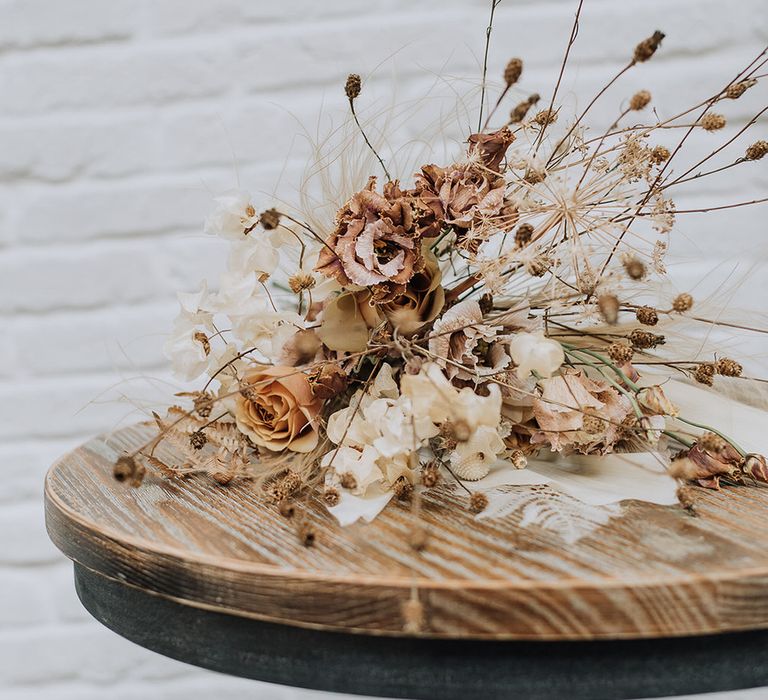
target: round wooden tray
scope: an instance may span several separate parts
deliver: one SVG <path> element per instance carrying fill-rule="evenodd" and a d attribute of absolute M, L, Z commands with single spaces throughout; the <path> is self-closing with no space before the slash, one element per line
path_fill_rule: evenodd
<path fill-rule="evenodd" d="M 466 510 L 466 494 L 447 485 L 423 493 L 422 518 L 431 533 L 425 551 L 416 554 L 406 542 L 415 518 L 407 506 L 392 504 L 372 523 L 340 528 L 320 505 L 310 505 L 307 516 L 318 536 L 312 548 L 300 544 L 295 523 L 279 515 L 247 481 L 220 486 L 205 477 L 174 481 L 148 477 L 138 489 L 115 482 L 111 473 L 116 456 L 149 438 L 150 428 L 138 426 L 93 440 L 64 457 L 50 469 L 46 482 L 46 521 L 52 541 L 81 568 L 180 604 L 231 615 L 308 628 L 380 635 L 510 640 L 583 640 L 682 636 L 768 628 L 768 548 L 763 527 L 768 518 L 768 489 L 760 487 L 727 488 L 720 492 L 697 489 L 696 518 L 679 508 L 627 501 L 620 515 L 571 545 L 536 524 L 521 528 L 519 512 L 500 519 L 478 520 Z M 425 609 L 422 630 L 404 633 L 403 605 L 415 592 Z"/>

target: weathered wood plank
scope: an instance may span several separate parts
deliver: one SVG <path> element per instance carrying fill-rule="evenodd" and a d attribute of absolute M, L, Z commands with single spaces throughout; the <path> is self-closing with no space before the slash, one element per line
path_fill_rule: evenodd
<path fill-rule="evenodd" d="M 54 464 L 46 480 L 46 516 L 50 537 L 68 557 L 102 575 L 193 606 L 301 626 L 380 634 L 403 634 L 402 604 L 416 591 L 427 613 L 421 636 L 556 640 L 672 636 L 768 627 L 768 546 L 760 534 L 768 516 L 768 488 L 737 487 L 720 493 L 699 490 L 696 518 L 679 509 L 628 501 L 621 515 L 572 545 L 536 525 L 521 528 L 519 513 L 500 519 L 477 520 L 465 508 L 465 496 L 445 485 L 424 493 L 421 520 L 431 532 L 426 550 L 415 553 L 406 540 L 416 521 L 407 506 L 393 505 L 371 524 L 341 529 L 321 507 L 310 502 L 306 514 L 318 533 L 316 546 L 305 548 L 295 535 L 295 524 L 281 517 L 248 481 L 223 487 L 204 477 L 173 481 L 150 478 L 138 489 L 114 482 L 111 468 L 116 455 L 146 439 L 148 428 L 136 426 L 88 443 Z"/>

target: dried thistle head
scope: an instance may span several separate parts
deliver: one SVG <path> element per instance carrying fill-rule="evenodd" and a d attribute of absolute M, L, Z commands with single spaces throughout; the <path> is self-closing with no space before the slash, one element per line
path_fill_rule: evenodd
<path fill-rule="evenodd" d="M 711 387 L 713 384 L 715 372 L 715 365 L 712 363 L 701 363 L 696 368 L 693 374 L 693 378 L 698 382 Z"/>
<path fill-rule="evenodd" d="M 630 333 L 629 338 L 630 342 L 634 348 L 641 349 L 652 349 L 665 343 L 665 337 L 651 332 L 639 329 L 635 329 Z"/>
<path fill-rule="evenodd" d="M 650 59 L 656 52 L 665 36 L 665 34 L 658 30 L 656 30 L 651 37 L 646 38 L 635 47 L 633 58 L 634 62 L 644 62 Z"/>
<path fill-rule="evenodd" d="M 746 91 L 757 83 L 757 79 L 747 79 L 730 85 L 725 91 L 724 96 L 729 99 L 737 99 L 743 95 Z"/>
<path fill-rule="evenodd" d="M 651 101 L 652 97 L 650 92 L 646 90 L 641 90 L 634 94 L 630 100 L 629 105 L 630 110 L 639 111 L 645 108 Z"/>
<path fill-rule="evenodd" d="M 693 306 L 694 301 L 692 295 L 688 293 L 682 293 L 677 295 L 673 301 L 672 306 L 673 310 L 677 312 L 682 313 L 690 310 Z"/>
<path fill-rule="evenodd" d="M 265 230 L 272 230 L 277 228 L 280 223 L 281 215 L 275 208 L 271 208 L 262 212 L 259 218 L 259 222 Z"/>
<path fill-rule="evenodd" d="M 510 87 L 516 83 L 517 83 L 521 76 L 523 68 L 523 63 L 521 58 L 512 58 L 505 67 L 504 76 L 504 80 L 507 87 Z"/>
<path fill-rule="evenodd" d="M 743 368 L 741 364 L 729 358 L 719 358 L 715 364 L 715 371 L 719 374 L 723 376 L 737 377 L 742 376 Z"/>
<path fill-rule="evenodd" d="M 710 112 L 704 115 L 699 122 L 699 126 L 705 130 L 710 132 L 722 129 L 726 126 L 726 120 L 724 116 L 720 114 Z"/>
<path fill-rule="evenodd" d="M 746 150 L 745 155 L 745 159 L 751 161 L 760 160 L 768 154 L 768 141 L 763 140 L 759 140 L 749 146 Z"/>
<path fill-rule="evenodd" d="M 510 114 L 509 123 L 513 124 L 522 122 L 526 116 L 531 107 L 538 103 L 540 99 L 540 94 L 534 93 L 525 100 L 519 103 L 511 110 Z"/>
<path fill-rule="evenodd" d="M 469 502 L 469 510 L 474 513 L 479 513 L 483 511 L 487 508 L 489 501 L 487 495 L 482 492 L 474 492 L 470 495 Z"/>
<path fill-rule="evenodd" d="M 193 448 L 197 450 L 202 449 L 206 445 L 207 441 L 207 437 L 202 430 L 198 430 L 190 434 L 190 443 Z"/>
<path fill-rule="evenodd" d="M 631 361 L 634 353 L 633 347 L 627 343 L 621 342 L 612 342 L 608 348 L 608 354 L 612 361 L 621 366 Z"/>
<path fill-rule="evenodd" d="M 664 146 L 658 145 L 651 149 L 650 158 L 651 162 L 655 164 L 660 164 L 667 161 L 670 157 L 670 153 L 669 149 Z"/>
<path fill-rule="evenodd" d="M 653 326 L 657 324 L 659 319 L 656 309 L 648 306 L 641 306 L 636 309 L 636 317 L 638 321 L 644 325 Z"/>
<path fill-rule="evenodd" d="M 348 75 L 345 84 L 345 93 L 348 99 L 351 101 L 355 99 L 360 95 L 362 83 L 360 75 L 352 73 Z"/>

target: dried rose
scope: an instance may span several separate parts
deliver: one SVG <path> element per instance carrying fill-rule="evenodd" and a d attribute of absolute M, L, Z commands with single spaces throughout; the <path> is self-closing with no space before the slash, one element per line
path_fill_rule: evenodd
<path fill-rule="evenodd" d="M 318 438 L 316 420 L 323 402 L 313 395 L 307 376 L 292 367 L 284 366 L 256 366 L 247 372 L 242 379 L 242 390 L 234 399 L 231 411 L 235 418 L 238 428 L 256 444 L 274 451 L 291 450 L 297 452 L 309 452 L 316 446 Z"/>
<path fill-rule="evenodd" d="M 315 269 L 328 277 L 335 277 L 342 286 L 353 284 L 365 287 L 385 283 L 403 285 L 409 281 L 414 274 L 423 268 L 419 235 L 415 226 L 410 198 L 401 191 L 397 182 L 387 182 L 382 195 L 375 191 L 376 178 L 371 176 L 365 189 L 355 194 L 340 211 L 337 215 L 336 227 L 321 251 Z"/>
<path fill-rule="evenodd" d="M 661 386 L 642 387 L 637 393 L 637 400 L 640 405 L 651 413 L 656 415 L 677 416 L 679 412 L 677 408 L 666 396 L 663 391 Z"/>
<path fill-rule="evenodd" d="M 476 133 L 469 136 L 468 140 L 469 144 L 469 154 L 471 155 L 475 153 L 479 154 L 481 163 L 487 168 L 495 172 L 499 172 L 501 162 L 505 156 L 508 149 L 511 144 L 515 139 L 514 135 L 508 127 L 503 128 L 491 134 Z"/>
<path fill-rule="evenodd" d="M 325 400 L 333 397 L 344 391 L 348 387 L 349 377 L 337 363 L 330 362 L 322 365 L 319 370 L 311 375 L 310 380 L 310 384 L 313 394 L 320 399 Z"/>

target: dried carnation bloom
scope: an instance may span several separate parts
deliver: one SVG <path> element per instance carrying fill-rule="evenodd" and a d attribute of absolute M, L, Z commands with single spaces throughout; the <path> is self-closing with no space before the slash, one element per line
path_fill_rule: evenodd
<path fill-rule="evenodd" d="M 740 467 L 743 461 L 741 455 L 728 443 L 717 445 L 715 450 L 712 446 L 706 447 L 699 441 L 688 450 L 674 459 L 670 467 L 670 476 L 696 482 L 701 486 L 708 488 L 718 489 L 721 478 L 728 478 L 736 481 L 740 480 Z"/>
<path fill-rule="evenodd" d="M 291 367 L 283 366 L 254 366 L 243 375 L 241 392 L 230 400 L 230 410 L 235 418 L 238 428 L 256 444 L 274 451 L 290 450 L 297 452 L 309 452 L 318 444 L 317 419 L 323 402 L 315 397 L 306 375 Z"/>
<path fill-rule="evenodd" d="M 376 178 L 371 176 L 365 189 L 355 194 L 337 215 L 336 227 L 319 254 L 318 262 L 315 269 L 328 277 L 335 277 L 342 286 L 353 284 L 361 286 L 390 285 L 405 285 L 415 273 L 423 268 L 419 235 L 416 230 L 410 198 L 401 191 L 397 182 L 389 182 L 384 186 L 383 195 L 375 191 Z"/>

